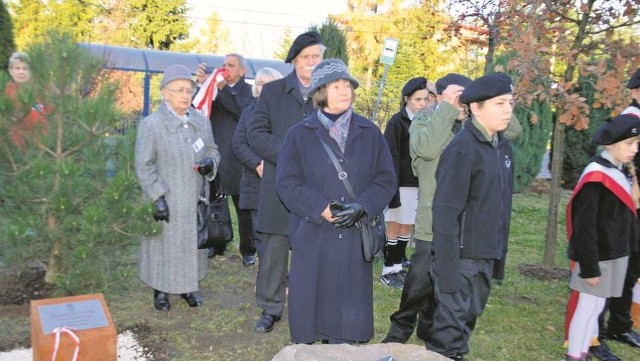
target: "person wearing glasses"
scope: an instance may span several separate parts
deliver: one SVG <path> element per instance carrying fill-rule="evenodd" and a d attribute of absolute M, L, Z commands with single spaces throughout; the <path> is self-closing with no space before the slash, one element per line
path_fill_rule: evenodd
<path fill-rule="evenodd" d="M 215 177 L 220 161 L 220 155 L 216 146 L 208 119 L 190 108 L 196 84 L 192 79 L 190 70 L 185 65 L 175 64 L 167 67 L 160 85 L 162 101 L 158 109 L 139 123 L 135 148 L 135 170 L 145 198 L 154 202 L 153 219 L 159 223 L 162 229 L 159 235 L 142 240 L 139 267 L 139 277 L 145 284 L 154 289 L 154 307 L 161 312 L 171 309 L 170 294 L 179 294 L 191 308 L 202 305 L 198 284 L 208 272 L 207 251 L 196 249 L 197 219 L 196 204 L 206 179 L 211 180 Z"/>
<path fill-rule="evenodd" d="M 251 85 L 245 82 L 246 60 L 241 54 L 231 53 L 225 56 L 223 67 L 225 71 L 223 80 L 215 84 L 218 90 L 213 102 L 209 116 L 213 133 L 219 147 L 221 158 L 219 173 L 220 184 L 224 193 L 231 196 L 237 214 L 239 238 L 240 239 L 239 248 L 244 266 L 250 266 L 255 264 L 255 247 L 253 243 L 253 228 L 250 211 L 241 208 L 239 203 L 242 166 L 233 152 L 232 145 L 232 138 L 236 128 L 243 109 L 252 103 L 253 98 Z M 199 65 L 196 75 L 196 79 L 199 84 L 203 84 L 210 74 L 206 74 L 206 64 Z M 226 250 L 226 244 L 219 244 L 209 249 L 208 256 L 223 255 Z"/>

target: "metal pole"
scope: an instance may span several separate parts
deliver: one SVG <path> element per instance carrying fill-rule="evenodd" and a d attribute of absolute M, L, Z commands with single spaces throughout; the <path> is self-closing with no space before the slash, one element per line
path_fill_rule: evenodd
<path fill-rule="evenodd" d="M 381 81 L 379 90 L 377 98 L 373 108 L 371 117 L 371 121 L 375 123 L 376 121 L 376 113 L 381 101 L 382 93 L 383 95 L 383 90 L 385 85 L 388 72 L 389 66 L 390 65 L 386 64 L 385 65 L 383 76 Z"/>

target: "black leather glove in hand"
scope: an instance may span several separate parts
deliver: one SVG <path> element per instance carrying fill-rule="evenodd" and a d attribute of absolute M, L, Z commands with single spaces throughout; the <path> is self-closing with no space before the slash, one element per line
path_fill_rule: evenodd
<path fill-rule="evenodd" d="M 347 209 L 344 203 L 337 201 L 331 201 L 329 205 L 329 207 L 332 217 L 334 217 L 335 218 L 337 213 L 339 212 Z"/>
<path fill-rule="evenodd" d="M 332 211 L 332 214 L 336 219 L 332 224 L 339 228 L 345 228 L 353 226 L 364 214 L 364 209 L 363 205 L 358 202 L 344 203 L 337 202 L 345 209 L 337 211 L 334 215 Z"/>
<path fill-rule="evenodd" d="M 168 223 L 169 223 L 169 210 L 168 205 L 163 195 L 155 201 L 155 211 L 153 215 L 154 220 L 157 221 L 164 221 Z"/>
<path fill-rule="evenodd" d="M 207 175 L 208 174 L 212 171 L 214 166 L 214 162 L 212 158 L 208 157 L 204 158 L 200 161 L 201 162 L 196 163 L 196 168 L 199 174 L 203 175 Z"/>

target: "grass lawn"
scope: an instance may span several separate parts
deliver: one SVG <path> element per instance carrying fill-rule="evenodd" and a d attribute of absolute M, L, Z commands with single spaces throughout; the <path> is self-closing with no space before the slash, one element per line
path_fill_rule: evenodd
<path fill-rule="evenodd" d="M 105 295 L 119 331 L 132 328 L 153 355 L 153 360 L 269 360 L 290 342 L 286 314 L 270 334 L 257 334 L 252 328 L 261 311 L 255 306 L 254 289 L 257 267 L 242 267 L 235 240 L 226 255 L 210 260 L 210 273 L 200 286 L 205 306 L 192 310 L 177 296 L 171 297 L 172 309 L 170 313 L 159 313 L 152 307 L 152 291 L 137 280 L 134 261 L 131 265 L 130 282 L 124 287 L 113 286 Z M 470 360 L 563 360 L 563 322 L 568 289 L 566 280 L 538 280 L 522 275 L 517 268 L 524 264 L 542 264 L 548 197 L 533 193 L 515 194 L 510 243 L 505 280 L 502 285 L 494 287 L 487 307 L 480 319 L 471 340 Z M 381 262 L 375 264 L 374 286 L 375 334 L 372 342 L 379 342 L 384 338 L 389 326 L 389 316 L 398 307 L 401 291 L 387 288 L 379 281 Z M 28 347 L 29 341 L 28 305 L 22 306 L 5 306 L 0 309 L 0 327 L 3 331 L 3 337 Z M 556 267 L 568 269 L 564 231 L 564 214 L 565 196 L 561 205 L 561 215 L 556 260 Z M 640 360 L 640 351 L 614 342 L 608 342 L 615 353 L 624 360 Z M 411 343 L 422 344 L 415 336 L 410 339 Z"/>

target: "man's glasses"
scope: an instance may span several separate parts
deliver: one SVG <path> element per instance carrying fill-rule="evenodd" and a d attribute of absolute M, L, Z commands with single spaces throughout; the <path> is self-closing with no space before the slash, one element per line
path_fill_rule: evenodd
<path fill-rule="evenodd" d="M 191 88 L 187 88 L 173 89 L 167 88 L 167 90 L 177 94 L 183 94 L 189 96 L 193 96 L 195 93 L 195 89 Z"/>

